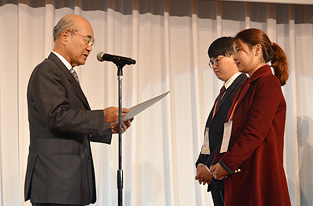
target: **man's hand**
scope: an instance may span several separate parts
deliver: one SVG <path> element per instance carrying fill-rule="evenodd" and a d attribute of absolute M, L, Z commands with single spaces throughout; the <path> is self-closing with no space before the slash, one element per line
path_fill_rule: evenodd
<path fill-rule="evenodd" d="M 199 184 L 204 184 L 202 185 L 208 184 L 208 185 L 210 184 L 212 179 L 213 179 L 213 176 L 205 165 L 200 164 L 200 165 L 197 166 L 197 171 L 196 169 L 197 174 L 195 178 L 195 179 L 199 181 Z"/>
<path fill-rule="evenodd" d="M 134 118 L 132 118 L 127 120 L 126 120 L 122 122 L 122 133 L 123 133 L 131 126 L 131 122 L 132 122 Z M 117 122 L 116 124 L 112 124 L 111 126 L 112 130 L 112 133 L 118 133 L 119 131 L 119 125 Z"/>
<path fill-rule="evenodd" d="M 214 178 L 218 180 L 222 180 L 227 177 L 228 174 L 229 176 L 229 172 L 226 171 L 220 164 L 220 163 L 215 164 L 217 165 L 212 165 L 210 168 L 211 173 L 214 177 Z"/>
<path fill-rule="evenodd" d="M 119 108 L 117 107 L 108 107 L 110 108 L 103 109 L 104 115 L 104 122 L 107 123 L 114 123 L 118 122 L 119 114 Z M 122 118 L 124 118 L 130 110 L 126 108 L 122 108 Z"/>

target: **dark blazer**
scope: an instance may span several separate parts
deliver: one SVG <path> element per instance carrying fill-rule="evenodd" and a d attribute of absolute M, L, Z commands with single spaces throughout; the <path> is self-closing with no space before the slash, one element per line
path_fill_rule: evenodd
<path fill-rule="evenodd" d="M 90 145 L 90 141 L 96 141 L 110 144 L 112 135 L 110 124 L 104 122 L 103 110 L 95 110 L 91 111 L 89 105 L 85 96 L 79 85 L 75 80 L 70 72 L 56 55 L 52 53 L 47 58 L 35 68 L 30 78 L 27 91 L 28 113 L 30 132 L 30 141 L 29 152 L 25 182 L 25 201 L 29 199 L 34 203 L 76 204 L 83 205 L 95 202 L 96 198 L 94 169 L 92 155 Z"/>
<path fill-rule="evenodd" d="M 248 77 L 244 74 L 240 74 L 227 89 L 223 97 L 217 107 L 216 110 L 214 118 L 212 120 L 212 118 L 215 102 L 211 110 L 208 118 L 206 124 L 206 129 L 208 126 L 209 130 L 209 138 L 210 148 L 211 154 L 209 155 L 200 154 L 196 163 L 196 168 L 199 163 L 201 163 L 206 165 L 209 167 L 215 155 L 219 150 L 222 140 L 223 134 L 224 124 L 226 120 L 227 114 L 232 103 L 232 99 L 233 95 L 237 92 L 243 83 L 247 78 Z M 223 183 L 217 183 L 222 181 L 217 181 L 213 178 L 214 184 L 219 184 L 221 188 Z M 211 185 L 209 185 L 208 190 L 210 190 Z M 216 98 L 215 103 L 217 99 L 218 98 Z"/>
<path fill-rule="evenodd" d="M 286 115 L 286 103 L 281 88 L 279 79 L 273 75 L 270 67 L 266 65 L 257 70 L 242 86 L 234 98 L 233 105 L 237 102 L 237 106 L 234 112 L 231 135 L 227 153 L 217 154 L 212 162 L 219 162 L 223 167 L 231 172 L 240 169 L 240 172 L 228 176 L 225 181 L 225 205 L 238 206 L 236 205 L 277 206 L 275 205 L 287 206 L 291 205 L 288 190 L 283 164 L 284 135 Z M 232 109 L 230 109 L 227 119 L 229 118 Z"/>

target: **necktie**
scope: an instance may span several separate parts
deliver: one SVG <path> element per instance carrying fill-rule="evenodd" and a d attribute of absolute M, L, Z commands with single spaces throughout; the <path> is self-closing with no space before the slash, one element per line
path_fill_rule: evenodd
<path fill-rule="evenodd" d="M 212 118 L 214 117 L 217 107 L 220 102 L 222 97 L 223 97 L 224 93 L 226 90 L 225 86 L 223 86 L 220 90 L 220 92 L 217 100 L 214 107 L 213 117 Z"/>
<path fill-rule="evenodd" d="M 78 76 L 76 72 L 72 67 L 70 70 L 70 71 L 74 78 L 77 82 L 79 85 L 79 81 Z"/>

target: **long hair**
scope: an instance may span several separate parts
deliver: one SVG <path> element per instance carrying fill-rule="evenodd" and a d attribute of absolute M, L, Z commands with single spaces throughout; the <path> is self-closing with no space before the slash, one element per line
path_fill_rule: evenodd
<path fill-rule="evenodd" d="M 262 47 L 263 58 L 266 63 L 270 61 L 275 74 L 278 78 L 280 80 L 281 86 L 285 86 L 287 79 L 288 81 L 289 74 L 288 63 L 287 58 L 285 53 L 279 45 L 273 42 L 271 42 L 267 35 L 261 30 L 253 28 L 249 29 L 247 29 L 240 32 L 235 36 L 235 41 L 237 44 L 239 39 L 240 40 L 245 43 L 250 47 L 250 49 L 254 46 L 258 44 L 260 44 Z"/>

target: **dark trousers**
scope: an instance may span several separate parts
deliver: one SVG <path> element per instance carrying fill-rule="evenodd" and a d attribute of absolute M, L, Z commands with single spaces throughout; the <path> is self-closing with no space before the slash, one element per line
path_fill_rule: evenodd
<path fill-rule="evenodd" d="M 75 205 L 69 204 L 71 205 L 67 204 L 57 204 L 43 203 L 32 203 L 32 206 L 84 206 L 82 205 Z"/>
<path fill-rule="evenodd" d="M 211 193 L 214 204 L 214 206 L 224 206 L 224 180 L 220 181 L 221 180 L 212 180 L 211 185 Z"/>

